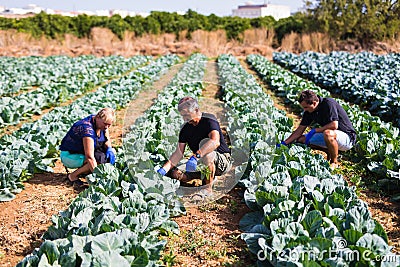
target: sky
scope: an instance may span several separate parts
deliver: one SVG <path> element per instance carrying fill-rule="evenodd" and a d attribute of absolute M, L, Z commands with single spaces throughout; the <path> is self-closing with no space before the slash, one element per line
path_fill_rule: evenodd
<path fill-rule="evenodd" d="M 3 6 L 7 8 L 16 7 L 22 8 L 30 4 L 35 4 L 41 7 L 65 11 L 90 10 L 88 11 L 101 10 L 122 9 L 137 12 L 164 11 L 170 12 L 179 11 L 186 11 L 190 9 L 202 14 L 207 15 L 213 13 L 219 16 L 227 16 L 231 15 L 233 9 L 237 8 L 238 5 L 242 5 L 249 0 L 168 0 L 146 0 L 142 1 L 112 0 L 72 0 L 68 1 L 34 0 L 0 0 L 0 6 Z M 267 0 L 267 4 L 286 5 L 291 7 L 291 12 L 295 12 L 304 5 L 302 0 Z M 258 4 L 263 4 L 265 0 L 252 0 L 253 3 Z"/>

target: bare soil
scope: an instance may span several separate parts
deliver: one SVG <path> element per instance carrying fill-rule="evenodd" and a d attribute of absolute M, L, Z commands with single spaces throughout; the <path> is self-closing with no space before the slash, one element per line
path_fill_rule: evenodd
<path fill-rule="evenodd" d="M 186 215 L 174 219 L 178 224 L 180 228 L 180 234 L 169 237 L 167 247 L 164 253 L 164 259 L 169 255 L 174 255 L 174 266 L 183 266 L 187 267 L 196 266 L 251 266 L 255 264 L 255 259 L 248 250 L 246 244 L 240 237 L 239 222 L 242 217 L 250 211 L 243 202 L 242 191 L 240 188 L 234 188 L 224 197 L 216 201 L 203 206 L 188 209 Z"/>

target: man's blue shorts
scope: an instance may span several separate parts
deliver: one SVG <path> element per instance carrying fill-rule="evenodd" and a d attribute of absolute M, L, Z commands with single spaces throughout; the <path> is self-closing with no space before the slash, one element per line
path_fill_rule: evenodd
<path fill-rule="evenodd" d="M 72 154 L 68 151 L 61 151 L 60 155 L 61 161 L 64 165 L 65 167 L 70 168 L 77 168 L 82 167 L 85 160 L 85 155 L 81 154 Z"/>
<path fill-rule="evenodd" d="M 339 151 L 346 151 L 352 148 L 353 147 L 353 143 L 351 141 L 350 136 L 345 133 L 339 130 L 335 130 L 336 135 L 337 135 L 336 139 L 338 144 L 338 147 Z M 315 133 L 310 140 L 310 144 L 315 145 L 321 147 L 327 148 L 324 138 L 323 133 Z"/>

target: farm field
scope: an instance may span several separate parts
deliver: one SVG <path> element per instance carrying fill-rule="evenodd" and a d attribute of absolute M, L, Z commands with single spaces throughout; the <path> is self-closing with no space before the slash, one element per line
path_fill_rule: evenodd
<path fill-rule="evenodd" d="M 186 58 L 174 56 L 120 58 L 82 58 L 84 62 L 99 61 L 94 70 L 89 67 L 84 71 L 100 73 L 95 79 L 71 85 L 58 74 L 46 85 L 57 93 L 60 85 L 73 93 L 67 97 L 54 99 L 55 108 L 47 109 L 48 104 L 32 104 L 36 108 L 10 116 L 3 112 L 17 106 L 6 106 L 26 92 L 19 93 L 17 88 L 30 88 L 26 94 L 39 94 L 42 82 L 12 81 L 10 71 L 3 68 L 5 80 L 1 100 L 3 104 L 1 128 L 17 124 L 22 116 L 29 120 L 1 137 L 1 169 L 0 260 L 0 266 L 51 264 L 99 264 L 103 266 L 116 262 L 121 266 L 148 266 L 155 264 L 170 266 L 249 266 L 267 263 L 260 258 L 259 250 L 272 257 L 268 260 L 275 266 L 291 263 L 339 265 L 353 262 L 343 255 L 331 259 L 325 255 L 315 260 L 286 257 L 281 253 L 290 249 L 319 251 L 330 248 L 341 250 L 350 249 L 360 252 L 371 250 L 370 256 L 391 256 L 400 252 L 400 237 L 398 193 L 398 182 L 400 141 L 398 128 L 365 111 L 355 103 L 338 100 L 347 110 L 360 136 L 358 149 L 343 154 L 340 168 L 332 172 L 324 154 L 317 154 L 301 145 L 275 149 L 275 143 L 289 133 L 299 121 L 299 109 L 295 100 L 300 90 L 315 89 L 320 95 L 329 96 L 329 92 L 278 66 L 259 55 L 250 55 L 244 60 L 223 53 L 214 61 L 199 53 Z M 158 175 L 154 170 L 175 149 L 178 131 L 182 121 L 176 110 L 178 100 L 187 94 L 199 98 L 201 110 L 215 114 L 232 139 L 232 147 L 239 150 L 248 146 L 248 160 L 235 168 L 244 172 L 237 186 L 212 201 L 185 208 L 176 194 L 179 190 L 179 182 Z M 117 150 L 116 166 L 104 165 L 87 178 L 90 185 L 87 189 L 72 187 L 65 182 L 65 171 L 58 158 L 58 144 L 72 123 L 87 114 L 94 113 L 103 106 L 117 108 L 117 120 L 111 131 L 113 143 Z M 384 262 L 379 266 L 397 266 L 398 262 Z M 338 241 L 345 241 L 346 247 L 337 248 Z M 72 67 L 73 71 L 64 70 L 72 75 L 81 71 Z M 14 65 L 18 58 L 4 58 Z M 39 58 L 40 64 L 49 64 L 45 58 Z M 66 60 L 68 67 L 73 58 L 53 59 Z M 241 131 L 228 131 L 240 125 Z M 43 113 L 39 119 L 33 118 L 39 113 Z"/>

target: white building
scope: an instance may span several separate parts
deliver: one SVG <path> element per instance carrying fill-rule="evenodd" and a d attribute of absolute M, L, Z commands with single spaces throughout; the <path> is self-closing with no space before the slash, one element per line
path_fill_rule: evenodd
<path fill-rule="evenodd" d="M 128 17 L 126 16 L 130 16 L 132 17 L 136 15 L 136 13 L 132 11 L 124 10 L 119 10 L 115 9 L 111 11 L 111 14 L 114 15 L 119 15 L 123 18 Z"/>
<path fill-rule="evenodd" d="M 29 5 L 23 8 L 7 8 L 7 9 L 3 7 L 2 8 L 1 12 L 4 14 L 13 15 L 19 15 L 34 14 L 38 14 L 43 11 L 44 11 L 44 9 L 36 5 L 32 4 Z"/>
<path fill-rule="evenodd" d="M 87 10 L 77 10 L 76 12 L 78 15 L 82 15 L 93 16 L 95 15 L 95 12 Z"/>
<path fill-rule="evenodd" d="M 260 4 L 255 4 L 251 2 L 246 2 L 245 5 L 241 5 L 236 9 L 232 10 L 232 16 L 236 16 L 244 18 L 254 18 L 267 16 L 271 16 L 276 20 L 278 20 L 282 18 L 286 18 L 290 16 L 290 7 L 288 6 L 280 5 L 266 4 L 268 3 Z"/>
<path fill-rule="evenodd" d="M 111 13 L 110 10 L 96 10 L 95 12 L 96 16 L 105 16 L 109 17 Z"/>
<path fill-rule="evenodd" d="M 38 6 L 34 4 L 30 4 L 28 5 L 23 9 L 27 10 L 28 13 L 33 13 L 38 14 L 44 10 L 43 8 Z"/>

